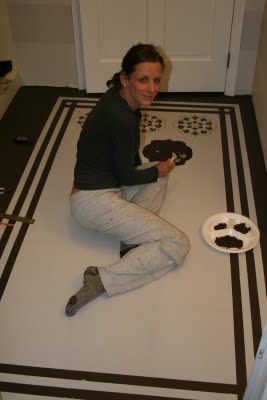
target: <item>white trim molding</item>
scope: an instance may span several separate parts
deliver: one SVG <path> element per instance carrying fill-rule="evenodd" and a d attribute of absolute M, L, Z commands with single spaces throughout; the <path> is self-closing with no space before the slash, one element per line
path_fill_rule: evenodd
<path fill-rule="evenodd" d="M 71 0 L 72 14 L 73 19 L 74 37 L 75 42 L 76 60 L 77 66 L 78 84 L 78 88 L 83 91 L 86 87 L 85 75 L 84 64 L 84 58 L 82 40 L 81 22 L 80 17 L 80 5 L 79 0 Z"/>
<path fill-rule="evenodd" d="M 229 64 L 226 75 L 225 90 L 224 95 L 234 96 L 236 94 L 235 90 L 236 86 L 238 66 L 239 56 L 241 43 L 243 24 L 244 21 L 245 7 L 246 0 L 235 0 L 233 15 L 232 27 L 231 34 L 229 50 L 230 57 Z"/>

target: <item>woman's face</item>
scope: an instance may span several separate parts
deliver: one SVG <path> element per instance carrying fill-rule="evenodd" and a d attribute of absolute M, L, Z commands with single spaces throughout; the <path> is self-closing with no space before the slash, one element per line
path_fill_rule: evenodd
<path fill-rule="evenodd" d="M 141 62 L 135 66 L 134 70 L 128 77 L 124 74 L 121 75 L 121 82 L 122 86 L 121 93 L 122 97 L 126 100 L 133 111 L 142 106 L 146 106 L 150 105 L 159 90 L 160 86 L 161 79 L 163 74 L 163 70 L 162 65 L 158 62 Z"/>

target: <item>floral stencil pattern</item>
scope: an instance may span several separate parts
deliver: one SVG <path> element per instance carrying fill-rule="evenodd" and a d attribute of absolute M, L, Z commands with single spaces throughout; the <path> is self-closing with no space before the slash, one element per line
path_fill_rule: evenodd
<path fill-rule="evenodd" d="M 159 117 L 156 115 L 152 115 L 144 113 L 141 118 L 140 131 L 142 133 L 155 133 L 159 131 L 160 131 L 161 128 L 165 126 L 165 122 Z"/>
<path fill-rule="evenodd" d="M 177 120 L 176 119 L 175 125 L 182 133 L 194 135 L 194 136 L 199 135 L 205 135 L 209 134 L 214 133 L 216 129 L 216 125 L 210 120 L 205 116 L 202 116 L 192 115 L 190 116 L 184 116 Z"/>

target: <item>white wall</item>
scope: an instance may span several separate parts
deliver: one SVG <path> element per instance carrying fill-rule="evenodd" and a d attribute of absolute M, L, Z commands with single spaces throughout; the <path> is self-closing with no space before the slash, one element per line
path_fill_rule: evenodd
<path fill-rule="evenodd" d="M 1 37 L 0 44 L 0 60 L 11 60 L 14 64 L 16 63 L 15 58 L 15 49 L 14 45 L 11 31 L 9 18 L 7 4 L 6 5 L 6 0 L 0 0 L 0 39 Z"/>
<path fill-rule="evenodd" d="M 77 87 L 77 74 L 73 27 L 71 5 L 71 0 L 5 0 L 7 1 L 18 64 L 23 84 L 28 85 L 63 86 Z"/>
<path fill-rule="evenodd" d="M 5 80 L 3 84 L 0 89 L 0 119 L 1 119 L 20 86 L 21 84 L 19 75 L 17 71 L 16 64 L 15 49 L 11 31 L 7 5 L 5 0 L 0 0 L 0 61 L 8 60 L 12 60 L 12 70 L 5 76 Z"/>
<path fill-rule="evenodd" d="M 254 83 L 253 90 L 253 101 L 259 129 L 260 133 L 262 146 L 264 154 L 266 168 L 267 166 L 267 3 L 266 3 L 263 16 L 261 35 L 258 53 L 256 66 Z"/>
<path fill-rule="evenodd" d="M 239 54 L 239 58 L 237 75 L 236 90 L 235 94 L 252 94 L 253 83 L 255 70 L 256 60 L 261 29 L 262 18 L 265 0 L 246 0 L 244 19 L 240 52 Z"/>

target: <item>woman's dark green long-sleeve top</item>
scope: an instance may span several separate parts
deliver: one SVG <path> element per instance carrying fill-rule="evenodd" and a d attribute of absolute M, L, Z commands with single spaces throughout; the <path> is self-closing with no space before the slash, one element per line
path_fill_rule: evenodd
<path fill-rule="evenodd" d="M 128 186 L 144 184 L 157 181 L 158 175 L 158 170 L 155 166 L 141 170 L 136 170 L 137 160 L 140 160 L 139 154 L 140 138 L 140 121 L 141 115 L 140 110 L 133 112 L 126 101 L 120 95 L 117 88 L 111 87 L 101 98 L 93 109 L 89 114 L 83 126 L 77 145 L 77 158 L 74 173 L 74 186 L 81 190 L 91 190 L 104 189 L 118 187 L 123 185 Z"/>

